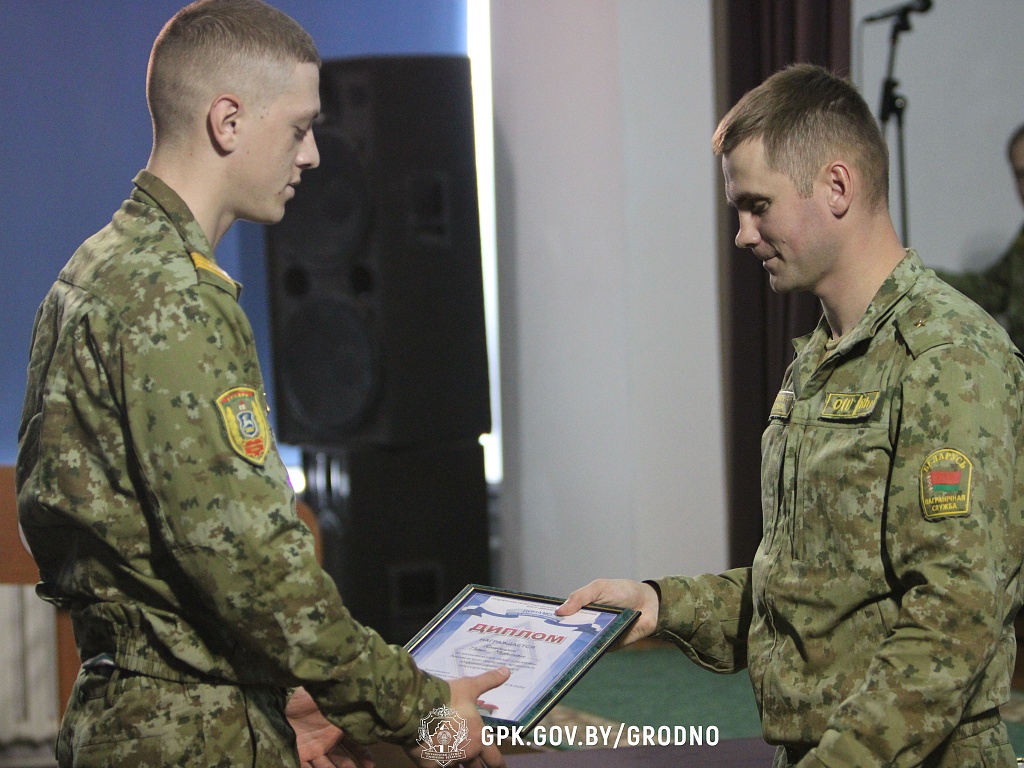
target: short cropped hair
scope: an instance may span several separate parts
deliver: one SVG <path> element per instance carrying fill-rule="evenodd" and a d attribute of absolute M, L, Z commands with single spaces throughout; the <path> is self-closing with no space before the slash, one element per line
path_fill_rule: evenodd
<path fill-rule="evenodd" d="M 1013 159 L 1012 155 L 1015 148 L 1021 141 L 1024 141 L 1024 124 L 1021 124 L 1013 133 L 1010 138 L 1007 145 L 1007 152 L 1011 164 Z"/>
<path fill-rule="evenodd" d="M 274 95 L 274 69 L 302 63 L 320 64 L 321 60 L 312 38 L 299 24 L 282 12 L 259 0 L 197 0 L 182 9 L 169 20 L 157 37 L 151 53 L 147 77 L 147 96 L 156 140 L 184 136 L 198 109 L 207 107 L 203 100 L 213 95 L 212 91 L 233 91 L 267 99 Z"/>
<path fill-rule="evenodd" d="M 807 64 L 794 64 L 772 75 L 760 85 L 745 94 L 721 121 L 714 135 L 712 144 L 715 155 L 727 154 L 746 141 L 760 139 L 763 143 L 767 165 L 772 170 L 785 173 L 803 197 L 811 196 L 814 179 L 824 165 L 840 154 L 846 154 L 864 178 L 867 200 L 878 209 L 888 205 L 888 150 L 878 125 L 865 101 L 853 85 L 821 67 Z"/>

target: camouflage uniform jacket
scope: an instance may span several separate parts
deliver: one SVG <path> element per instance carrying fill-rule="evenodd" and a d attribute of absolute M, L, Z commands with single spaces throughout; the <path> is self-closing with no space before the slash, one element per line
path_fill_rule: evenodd
<path fill-rule="evenodd" d="M 1000 320 L 1019 349 L 1024 349 L 1024 226 L 1002 256 L 989 268 L 980 272 L 955 273 L 942 270 L 935 270 L 940 277 L 979 304 L 987 311 Z"/>
<path fill-rule="evenodd" d="M 449 699 L 447 684 L 419 671 L 406 653 L 351 619 L 330 579 L 316 562 L 311 534 L 296 515 L 293 494 L 267 422 L 265 396 L 250 326 L 237 302 L 238 286 L 213 263 L 208 242 L 183 201 L 158 178 L 143 170 L 135 179 L 136 188 L 109 225 L 85 242 L 64 268 L 36 314 L 17 466 L 19 517 L 40 570 L 39 595 L 70 610 L 82 659 L 110 653 L 119 668 L 169 680 L 283 687 L 305 685 L 326 714 L 358 741 L 415 741 L 420 718 Z"/>
<path fill-rule="evenodd" d="M 672 640 L 700 665 L 724 673 L 748 667 L 768 742 L 792 746 L 803 764 L 836 766 L 915 765 L 937 750 L 950 735 L 964 733 L 973 719 L 1002 727 L 993 709 L 1008 701 L 1015 654 L 1013 620 L 1022 601 L 1020 573 L 1024 541 L 1024 365 L 1002 329 L 986 313 L 938 280 L 911 251 L 883 283 L 858 325 L 833 347 L 826 322 L 796 343 L 797 355 L 787 372 L 762 440 L 763 539 L 751 568 L 693 578 L 671 577 L 656 582 L 663 600 L 657 636 Z"/>

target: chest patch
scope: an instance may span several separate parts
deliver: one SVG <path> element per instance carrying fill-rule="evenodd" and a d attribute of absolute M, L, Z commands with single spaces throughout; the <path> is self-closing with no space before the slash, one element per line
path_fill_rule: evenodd
<path fill-rule="evenodd" d="M 777 395 L 769 415 L 769 420 L 787 420 L 792 412 L 795 396 L 794 392 L 789 390 L 781 390 Z"/>
<path fill-rule="evenodd" d="M 233 450 L 244 459 L 258 465 L 263 465 L 270 447 L 270 431 L 266 416 L 253 389 L 244 387 L 238 387 L 227 391 L 217 398 L 216 402 L 227 432 L 229 442 Z"/>
<path fill-rule="evenodd" d="M 819 417 L 824 420 L 843 421 L 851 421 L 865 418 L 872 413 L 879 399 L 879 391 L 858 393 L 826 393 L 825 399 Z"/>
<path fill-rule="evenodd" d="M 920 489 L 923 514 L 926 519 L 931 520 L 947 517 L 965 516 L 969 514 L 973 466 L 971 461 L 962 453 L 954 449 L 944 448 L 932 452 L 923 462 L 920 473 Z"/>

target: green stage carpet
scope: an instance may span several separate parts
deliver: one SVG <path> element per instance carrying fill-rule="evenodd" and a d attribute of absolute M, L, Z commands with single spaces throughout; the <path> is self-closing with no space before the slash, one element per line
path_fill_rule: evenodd
<path fill-rule="evenodd" d="M 598 722 L 607 721 L 629 725 L 674 726 L 713 726 L 717 728 L 721 739 L 760 736 L 761 731 L 753 694 L 745 671 L 732 675 L 719 675 L 708 672 L 691 663 L 681 652 L 670 646 L 617 651 L 605 654 L 561 701 L 549 718 L 556 722 Z M 1002 711 L 1017 755 L 1024 755 L 1024 693 L 1015 693 L 1010 705 Z"/>

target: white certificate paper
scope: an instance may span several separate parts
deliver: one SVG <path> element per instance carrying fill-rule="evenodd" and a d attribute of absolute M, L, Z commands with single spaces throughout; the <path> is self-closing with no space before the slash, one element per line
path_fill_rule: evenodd
<path fill-rule="evenodd" d="M 505 684 L 484 693 L 478 704 L 481 714 L 494 721 L 531 725 L 552 705 L 635 617 L 635 612 L 597 606 L 586 607 L 570 617 L 556 617 L 554 612 L 562 600 L 470 585 L 424 630 L 407 646 L 418 666 L 425 671 L 443 679 L 473 675 L 502 666 L 509 668 L 512 674 Z"/>

